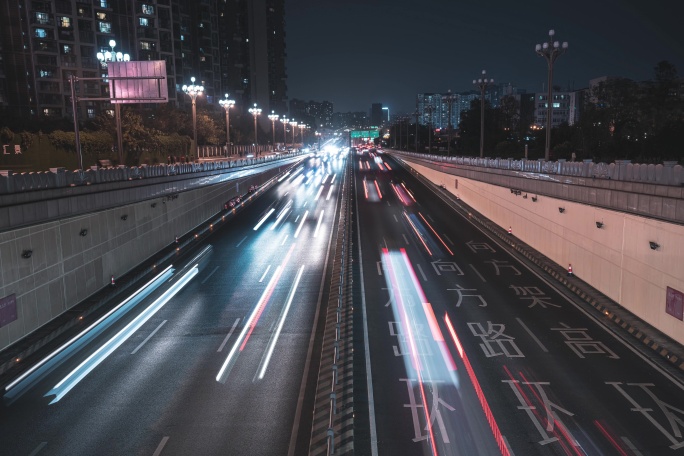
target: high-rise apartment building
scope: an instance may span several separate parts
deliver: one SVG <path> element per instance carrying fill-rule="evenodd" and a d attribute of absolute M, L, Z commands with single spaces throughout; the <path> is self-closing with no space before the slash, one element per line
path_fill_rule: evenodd
<path fill-rule="evenodd" d="M 238 109 L 246 109 L 255 102 L 266 111 L 274 110 L 285 111 L 287 97 L 286 89 L 284 0 L 15 0 L 3 2 L 0 8 L 0 109 L 19 116 L 45 115 L 58 117 L 71 115 L 70 74 L 82 78 L 96 78 L 106 75 L 106 69 L 97 58 L 98 52 L 128 53 L 131 60 L 165 60 L 170 103 L 186 103 L 190 102 L 181 90 L 182 84 L 190 84 L 191 77 L 204 86 L 207 103 L 215 104 L 227 93 L 238 102 Z M 107 98 L 107 85 L 100 81 L 82 81 L 76 89 L 79 98 Z M 100 111 L 112 108 L 107 101 L 83 101 L 79 103 L 81 117 L 94 117 Z"/>

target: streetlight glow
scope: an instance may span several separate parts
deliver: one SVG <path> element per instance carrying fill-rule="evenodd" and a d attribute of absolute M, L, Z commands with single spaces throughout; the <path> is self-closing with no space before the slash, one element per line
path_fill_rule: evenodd
<path fill-rule="evenodd" d="M 254 103 L 254 106 L 248 110 L 250 114 L 252 114 L 254 118 L 255 140 L 255 146 L 258 146 L 257 127 L 257 117 L 261 114 L 262 110 L 261 108 L 257 108 L 257 103 Z M 256 149 L 255 151 L 255 155 L 257 155 Z"/>
<path fill-rule="evenodd" d="M 564 42 L 554 41 L 555 32 L 552 28 L 549 32 L 549 37 L 548 41 L 541 44 L 536 44 L 535 48 L 535 52 L 546 59 L 548 67 L 548 87 L 547 100 L 546 125 L 545 160 L 549 160 L 550 154 L 550 144 L 552 121 L 552 114 L 553 102 L 552 97 L 553 89 L 552 85 L 553 81 L 553 66 L 555 61 L 559 56 L 567 51 L 568 46 L 568 42 Z"/>
<path fill-rule="evenodd" d="M 193 129 L 193 141 L 196 150 L 197 144 L 196 117 L 196 98 L 201 95 L 204 91 L 204 87 L 201 85 L 195 85 L 195 77 L 191 77 L 191 85 L 183 85 L 182 88 L 183 92 L 190 96 L 192 103 Z"/>
<path fill-rule="evenodd" d="M 229 150 L 230 152 L 230 133 L 229 129 L 230 125 L 229 114 L 230 109 L 235 105 L 235 100 L 229 99 L 229 94 L 225 93 L 225 99 L 219 100 L 219 105 L 225 110 L 226 116 L 226 154 L 230 155 Z"/>
<path fill-rule="evenodd" d="M 275 143 L 276 145 L 275 138 L 275 121 L 279 119 L 279 115 L 275 114 L 273 110 L 272 109 L 272 113 L 267 116 L 271 120 L 272 124 L 273 145 L 274 151 L 275 149 Z"/>
<path fill-rule="evenodd" d="M 113 52 L 116 45 L 116 41 L 112 39 L 109 42 L 109 46 L 112 48 L 111 51 L 107 50 L 102 50 L 96 53 L 96 57 L 100 62 L 102 69 L 108 68 L 108 63 L 113 62 L 126 62 L 130 61 L 130 57 L 129 53 Z M 121 124 L 120 103 L 113 103 L 115 110 L 115 117 L 117 136 L 117 144 L 119 160 L 119 164 L 123 164 L 123 138 L 121 128 Z"/>
<path fill-rule="evenodd" d="M 290 121 L 291 120 L 286 117 L 285 116 L 282 120 L 284 131 L 284 145 L 286 148 L 287 142 L 287 137 L 286 133 L 287 129 L 287 125 Z"/>

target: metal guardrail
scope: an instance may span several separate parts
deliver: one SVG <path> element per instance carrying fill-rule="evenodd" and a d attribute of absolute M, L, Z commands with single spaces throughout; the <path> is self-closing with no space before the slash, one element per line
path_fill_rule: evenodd
<path fill-rule="evenodd" d="M 679 186 L 684 185 L 684 167 L 675 161 L 665 161 L 661 164 L 643 164 L 631 163 L 631 160 L 617 160 L 612 163 L 595 163 L 591 160 L 584 160 L 580 162 L 568 162 L 562 159 L 557 161 L 516 159 L 509 158 L 451 157 L 439 155 L 424 154 L 395 150 L 399 154 L 440 162 L 484 168 L 506 170 L 531 173 L 605 179 L 673 186 Z"/>
<path fill-rule="evenodd" d="M 240 159 L 228 159 L 190 163 L 185 163 L 150 165 L 144 165 L 129 167 L 122 165 L 115 167 L 91 167 L 90 169 L 69 171 L 64 168 L 52 168 L 48 171 L 16 173 L 10 170 L 0 170 L 0 195 L 42 190 L 116 182 L 122 182 L 148 178 L 174 176 L 220 170 L 225 170 L 239 167 L 272 162 L 278 160 L 291 158 L 301 154 L 301 152 Z"/>

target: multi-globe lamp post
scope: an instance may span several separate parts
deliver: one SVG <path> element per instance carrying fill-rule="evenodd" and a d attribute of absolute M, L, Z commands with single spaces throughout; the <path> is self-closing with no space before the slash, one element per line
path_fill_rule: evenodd
<path fill-rule="evenodd" d="M 193 142 L 194 146 L 193 155 L 197 150 L 197 139 L 196 116 L 196 98 L 201 95 L 204 91 L 204 87 L 201 85 L 195 85 L 195 77 L 191 77 L 191 85 L 182 85 L 182 91 L 188 95 L 189 95 L 192 101 L 193 132 Z"/>
<path fill-rule="evenodd" d="M 481 110 L 480 135 L 480 157 L 483 158 L 484 138 L 484 95 L 486 88 L 490 85 L 494 83 L 494 78 L 486 79 L 486 70 L 482 70 L 482 77 L 476 80 L 473 80 L 473 84 L 480 89 Z"/>
<path fill-rule="evenodd" d="M 568 42 L 564 42 L 554 41 L 555 32 L 552 28 L 549 32 L 549 37 L 548 41 L 541 44 L 536 44 L 535 49 L 536 53 L 546 59 L 548 66 L 548 83 L 547 104 L 546 127 L 545 160 L 549 160 L 550 152 L 550 144 L 552 120 L 553 98 L 552 100 L 553 85 L 553 66 L 555 61 L 559 56 L 567 51 L 568 46 Z"/>
<path fill-rule="evenodd" d="M 295 134 L 296 128 L 298 124 L 296 121 L 291 120 L 290 123 L 290 124 L 292 127 L 292 142 L 294 148 L 295 142 Z"/>
<path fill-rule="evenodd" d="M 130 61 L 130 56 L 128 53 L 114 52 L 114 48 L 116 47 L 116 41 L 112 39 L 108 43 L 112 50 L 101 51 L 96 54 L 97 59 L 100 61 L 102 68 L 106 68 L 109 62 L 126 62 Z M 123 164 L 123 141 L 121 121 L 120 104 L 118 103 L 114 103 L 115 117 L 117 136 L 117 146 L 118 150 L 119 164 Z"/>
<path fill-rule="evenodd" d="M 287 129 L 287 124 L 291 121 L 286 117 L 285 117 L 280 121 L 283 123 L 284 135 L 284 146 L 286 149 L 287 145 L 287 133 L 286 135 Z"/>
<path fill-rule="evenodd" d="M 254 118 L 254 122 L 255 142 L 255 156 L 258 155 L 257 149 L 258 147 L 257 126 L 257 119 L 260 114 L 261 114 L 262 110 L 262 109 L 257 107 L 257 103 L 254 103 L 253 107 L 248 110 L 250 114 L 252 114 Z"/>
<path fill-rule="evenodd" d="M 226 118 L 226 154 L 230 156 L 230 133 L 229 129 L 230 125 L 229 112 L 232 107 L 235 106 L 235 100 L 229 99 L 229 95 L 225 93 L 225 99 L 219 100 L 219 105 L 225 110 Z"/>
<path fill-rule="evenodd" d="M 279 117 L 279 115 L 275 114 L 273 110 L 272 113 L 268 115 L 269 120 L 271 120 L 272 124 L 273 145 L 273 147 L 274 151 L 276 147 L 275 134 L 275 121 L 277 121 Z"/>
<path fill-rule="evenodd" d="M 308 126 L 302 123 L 302 124 L 299 125 L 300 131 L 300 135 L 301 143 L 304 144 L 303 136 L 304 132 L 304 130 L 308 128 Z"/>

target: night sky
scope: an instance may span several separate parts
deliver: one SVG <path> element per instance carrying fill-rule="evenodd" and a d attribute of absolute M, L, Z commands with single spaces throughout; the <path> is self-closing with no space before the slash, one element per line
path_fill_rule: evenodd
<path fill-rule="evenodd" d="M 535 53 L 534 46 L 548 39 L 548 29 L 555 28 L 557 41 L 568 41 L 570 49 L 554 64 L 554 85 L 577 90 L 588 86 L 589 79 L 604 76 L 619 76 L 639 80 L 653 79 L 653 66 L 666 59 L 675 65 L 680 76 L 684 76 L 684 3 L 680 0 L 569 0 L 563 1 L 515 0 L 286 0 L 288 98 L 333 102 L 335 112 L 368 111 L 372 102 L 378 102 L 389 107 L 391 114 L 414 111 L 417 93 L 463 92 L 473 88 L 472 81 L 486 68 L 489 77 L 529 91 L 542 91 L 547 77 L 546 60 Z"/>

